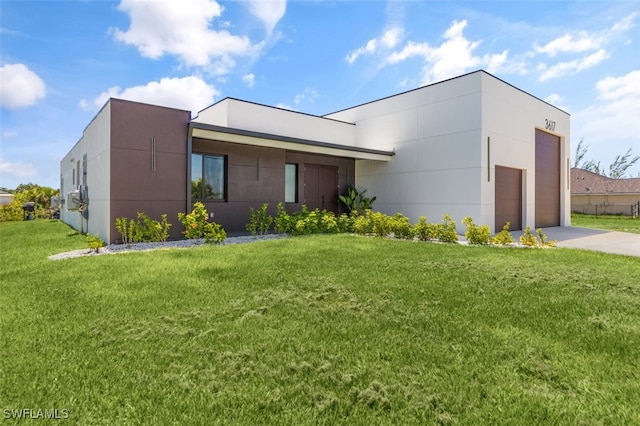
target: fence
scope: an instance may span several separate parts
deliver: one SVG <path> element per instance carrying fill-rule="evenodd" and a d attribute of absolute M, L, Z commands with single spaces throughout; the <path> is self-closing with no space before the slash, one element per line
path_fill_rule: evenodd
<path fill-rule="evenodd" d="M 605 203 L 603 202 L 595 204 L 571 204 L 572 211 L 578 213 L 594 215 L 622 215 L 636 217 L 640 217 L 640 201 L 630 205 L 620 205 L 612 203 Z"/>

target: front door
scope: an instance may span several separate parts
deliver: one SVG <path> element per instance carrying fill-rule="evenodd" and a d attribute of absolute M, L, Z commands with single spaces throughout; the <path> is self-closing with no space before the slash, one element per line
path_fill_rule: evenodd
<path fill-rule="evenodd" d="M 306 164 L 304 174 L 304 203 L 310 211 L 316 209 L 331 211 L 338 214 L 338 167 L 313 164 Z"/>

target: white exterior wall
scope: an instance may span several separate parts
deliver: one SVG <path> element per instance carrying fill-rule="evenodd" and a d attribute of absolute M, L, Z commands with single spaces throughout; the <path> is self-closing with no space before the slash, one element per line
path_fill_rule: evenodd
<path fill-rule="evenodd" d="M 200 112 L 193 122 L 221 126 L 255 132 L 350 146 L 356 145 L 356 128 L 353 124 L 301 113 L 233 99 L 226 99 Z"/>
<path fill-rule="evenodd" d="M 423 215 L 433 222 L 440 222 L 443 213 L 450 213 L 458 223 L 466 214 L 479 219 L 481 210 L 480 180 L 482 172 L 480 139 L 482 118 L 481 111 L 480 75 L 472 75 L 378 101 L 331 115 L 335 118 L 356 121 L 358 145 L 376 149 L 395 150 L 396 155 L 391 162 L 357 161 L 356 166 L 356 181 L 358 187 L 368 189 L 369 194 L 377 196 L 376 209 L 388 214 L 402 212 L 414 222 Z"/>
<path fill-rule="evenodd" d="M 392 161 L 385 163 L 373 161 L 356 161 L 356 181 L 359 188 L 368 190 L 368 194 L 377 196 L 375 209 L 388 214 L 400 212 L 408 216 L 414 223 L 422 214 L 433 222 L 440 222 L 444 213 L 451 214 L 458 224 L 458 231 L 463 232 L 462 217 L 469 215 L 479 224 L 488 224 L 494 232 L 495 204 L 495 165 L 523 169 L 523 226 L 530 225 L 533 229 L 535 217 L 535 128 L 544 130 L 545 119 L 557 122 L 553 134 L 561 136 L 561 226 L 570 225 L 570 211 L 567 160 L 569 153 L 569 115 L 483 72 L 476 72 L 464 76 L 332 114 L 327 117 L 356 123 L 358 146 L 384 150 L 394 150 L 396 154 Z M 487 137 L 491 138 L 489 155 Z"/>
<path fill-rule="evenodd" d="M 495 183 L 493 179 L 496 165 L 514 168 L 523 169 L 523 199 L 522 220 L 523 228 L 528 226 L 535 229 L 535 133 L 537 129 L 560 137 L 560 179 L 561 183 L 560 194 L 561 209 L 560 214 L 560 226 L 570 226 L 570 170 L 568 162 L 570 155 L 570 122 L 568 114 L 507 84 L 487 74 L 483 74 L 482 83 L 483 87 L 482 108 L 483 112 L 482 123 L 482 162 L 483 166 L 482 193 L 482 223 L 493 224 L 495 211 Z M 490 136 L 490 149 L 491 181 L 487 181 L 487 140 Z M 554 130 L 546 129 L 548 122 L 555 122 Z"/>
<path fill-rule="evenodd" d="M 75 185 L 73 185 L 73 174 L 79 160 L 81 169 L 83 156 L 87 154 L 87 182 L 89 202 L 87 206 L 89 213 L 89 220 L 82 220 L 79 211 L 69 211 L 67 202 L 61 209 L 61 220 L 78 230 L 92 234 L 98 234 L 104 241 L 109 242 L 110 212 L 110 160 L 111 134 L 110 129 L 111 123 L 110 102 L 108 102 L 85 129 L 81 138 L 66 156 L 61 160 L 61 176 L 63 183 L 61 190 L 61 197 L 67 198 L 67 194 L 82 184 L 82 169 L 79 174 L 80 182 L 77 178 L 78 174 L 77 169 Z"/>

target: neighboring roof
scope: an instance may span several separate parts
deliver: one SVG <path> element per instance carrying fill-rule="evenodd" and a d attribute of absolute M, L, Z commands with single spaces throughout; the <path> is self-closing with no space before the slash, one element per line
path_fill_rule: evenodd
<path fill-rule="evenodd" d="M 604 176 L 579 168 L 571 168 L 571 194 L 640 194 L 640 178 L 627 178 L 615 179 Z"/>
<path fill-rule="evenodd" d="M 248 145 L 279 148 L 311 153 L 331 155 L 360 159 L 383 161 L 388 161 L 396 154 L 392 151 L 385 151 L 353 146 L 344 145 L 312 140 L 238 129 L 201 123 L 192 121 L 189 126 L 193 137 Z"/>

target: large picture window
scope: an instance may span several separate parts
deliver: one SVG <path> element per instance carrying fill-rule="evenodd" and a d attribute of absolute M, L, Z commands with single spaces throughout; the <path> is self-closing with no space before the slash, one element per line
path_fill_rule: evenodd
<path fill-rule="evenodd" d="M 285 202 L 290 203 L 298 203 L 298 183 L 297 174 L 298 168 L 297 164 L 285 164 Z"/>
<path fill-rule="evenodd" d="M 199 200 L 222 201 L 226 201 L 226 160 L 225 156 L 194 153 L 192 154 L 191 175 L 191 195 L 192 201 Z"/>

